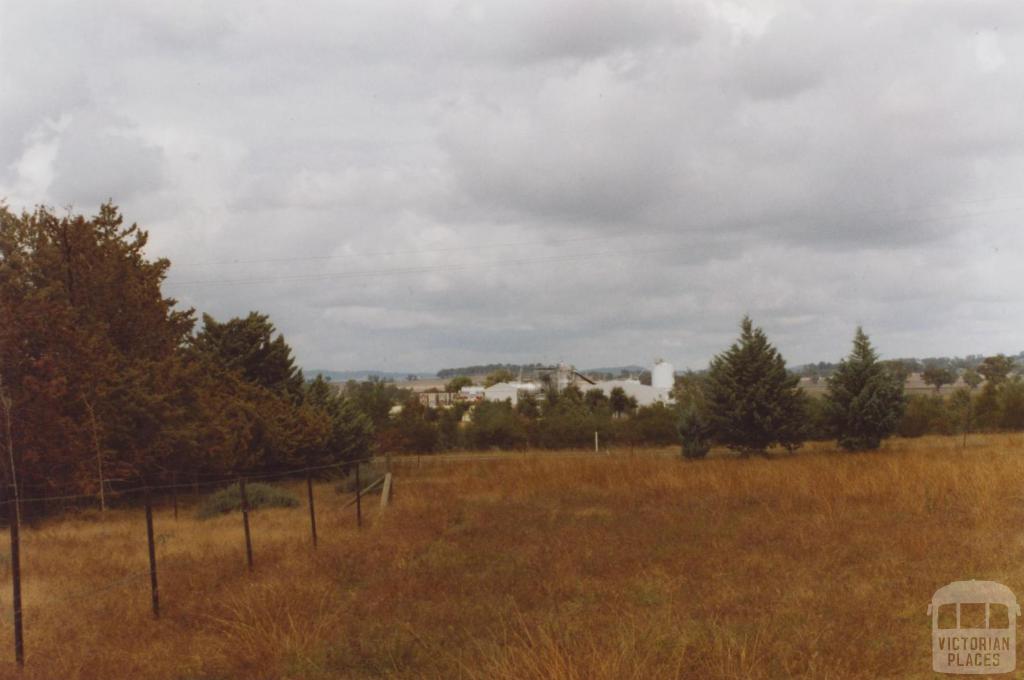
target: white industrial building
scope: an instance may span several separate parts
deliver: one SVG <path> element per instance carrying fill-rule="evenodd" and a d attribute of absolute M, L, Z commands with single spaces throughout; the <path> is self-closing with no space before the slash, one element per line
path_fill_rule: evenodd
<path fill-rule="evenodd" d="M 575 380 L 577 376 L 585 380 L 584 384 L 577 384 L 584 392 L 590 389 L 599 389 L 608 397 L 615 388 L 621 388 L 626 395 L 635 399 L 638 406 L 648 406 L 658 403 L 673 404 L 672 392 L 675 380 L 674 369 L 670 363 L 658 359 L 651 370 L 651 385 L 646 385 L 635 379 L 622 379 L 594 382 L 577 373 L 572 367 L 562 364 L 551 371 L 557 371 L 556 384 L 563 388 L 570 384 L 576 384 Z M 536 394 L 541 391 L 541 386 L 531 382 L 502 382 L 488 387 L 470 386 L 461 388 L 461 398 L 470 401 L 509 401 L 514 407 L 524 393 Z"/>
<path fill-rule="evenodd" d="M 535 393 L 539 391 L 539 386 L 533 383 L 513 383 L 503 382 L 484 388 L 484 399 L 488 401 L 504 401 L 509 400 L 513 407 L 517 405 L 520 396 L 525 393 Z"/>
<path fill-rule="evenodd" d="M 650 406 L 656 403 L 670 404 L 674 402 L 672 391 L 675 380 L 674 368 L 671 364 L 659 359 L 655 363 L 651 371 L 651 385 L 644 385 L 639 380 L 633 379 L 601 381 L 595 384 L 594 388 L 601 389 L 605 395 L 610 397 L 612 391 L 616 388 L 621 388 L 627 397 L 631 397 L 636 400 L 638 406 Z"/>

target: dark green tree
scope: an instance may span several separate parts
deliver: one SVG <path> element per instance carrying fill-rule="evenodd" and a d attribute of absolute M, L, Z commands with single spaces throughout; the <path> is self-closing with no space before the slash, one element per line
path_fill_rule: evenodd
<path fill-rule="evenodd" d="M 729 349 L 718 355 L 711 361 L 705 387 L 710 423 L 718 442 L 747 456 L 752 453 L 764 454 L 774 444 L 793 449 L 802 442 L 802 408 L 798 376 L 788 373 L 783 356 L 769 343 L 762 329 L 754 327 L 749 317 L 743 317 L 740 338 Z"/>
<path fill-rule="evenodd" d="M 682 455 L 689 459 L 696 459 L 705 457 L 710 452 L 713 429 L 708 413 L 708 407 L 704 392 L 704 378 L 689 371 L 685 374 L 677 378 L 672 392 L 678 405 L 679 417 L 677 429 L 682 442 Z"/>
<path fill-rule="evenodd" d="M 267 315 L 252 312 L 245 318 L 235 318 L 223 323 L 217 321 L 207 314 L 203 315 L 203 329 L 194 337 L 193 344 L 195 350 L 214 359 L 230 370 L 237 371 L 248 381 L 298 401 L 302 396 L 303 376 L 301 371 L 295 364 L 291 349 L 280 334 L 274 337 L 276 330 Z"/>
<path fill-rule="evenodd" d="M 853 451 L 878 449 L 884 439 L 895 432 L 901 420 L 905 406 L 903 386 L 899 379 L 880 362 L 866 334 L 858 326 L 855 336 L 851 353 L 841 361 L 838 368 L 828 380 L 828 390 L 825 396 L 829 423 L 842 448 Z"/>
<path fill-rule="evenodd" d="M 330 424 L 330 435 L 321 450 L 314 452 L 314 459 L 318 462 L 335 462 L 355 460 L 363 458 L 369 454 L 373 430 L 372 424 L 368 417 L 360 411 L 351 400 L 345 397 L 319 374 L 316 379 L 305 386 L 304 405 L 319 411 L 328 417 Z"/>
<path fill-rule="evenodd" d="M 615 417 L 620 417 L 624 414 L 630 412 L 630 402 L 629 398 L 622 387 L 616 387 L 611 390 L 609 398 L 609 404 L 612 412 Z"/>

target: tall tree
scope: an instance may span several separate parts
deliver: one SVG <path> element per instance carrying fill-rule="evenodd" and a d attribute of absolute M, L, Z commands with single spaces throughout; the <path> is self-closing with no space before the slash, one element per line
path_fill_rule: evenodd
<path fill-rule="evenodd" d="M 16 215 L 0 205 L 0 319 L 0 367 L 9 385 L 12 416 L 12 437 L 18 465 L 26 468 L 20 479 L 52 487 L 98 488 L 99 468 L 108 456 L 111 467 L 138 472 L 167 464 L 176 453 L 167 444 L 177 426 L 169 417 L 149 418 L 159 411 L 166 395 L 154 393 L 154 385 L 174 375 L 175 354 L 194 325 L 191 310 L 177 310 L 175 300 L 163 296 L 160 288 L 170 264 L 165 260 L 149 261 L 144 254 L 148 236 L 135 225 L 125 226 L 116 206 L 106 203 L 92 219 L 77 214 L 60 217 L 43 207 Z M 164 456 L 164 463 L 140 466 L 141 461 L 153 462 Z"/>
<path fill-rule="evenodd" d="M 743 317 L 740 338 L 727 350 L 713 358 L 710 364 L 704 391 L 708 406 L 708 416 L 717 441 L 745 456 L 754 453 L 765 454 L 769 447 L 777 444 L 793 449 L 802 442 L 802 408 L 798 376 L 788 373 L 784 358 L 768 341 L 762 329 L 754 327 L 749 317 Z"/>
<path fill-rule="evenodd" d="M 235 318 L 223 323 L 217 321 L 207 314 L 203 314 L 203 328 L 194 338 L 193 345 L 196 350 L 211 357 L 230 370 L 238 371 L 247 381 L 298 401 L 302 397 L 303 376 L 301 371 L 295 364 L 291 349 L 282 335 L 273 336 L 277 330 L 266 315 L 254 311 L 244 318 Z"/>
<path fill-rule="evenodd" d="M 854 337 L 851 354 L 841 361 L 838 368 L 828 380 L 828 390 L 825 396 L 829 422 L 840 446 L 848 450 L 867 450 L 879 448 L 883 439 L 894 433 L 902 417 L 905 404 L 902 381 L 878 361 L 878 356 L 871 345 L 868 337 L 859 326 Z"/>
<path fill-rule="evenodd" d="M 359 459 L 368 455 L 372 439 L 373 428 L 370 419 L 358 410 L 354 403 L 336 390 L 318 374 L 316 379 L 307 385 L 305 391 L 304 403 L 310 407 L 319 410 L 330 419 L 330 436 L 324 443 L 323 449 L 315 452 L 317 460 L 321 462 L 350 461 Z"/>

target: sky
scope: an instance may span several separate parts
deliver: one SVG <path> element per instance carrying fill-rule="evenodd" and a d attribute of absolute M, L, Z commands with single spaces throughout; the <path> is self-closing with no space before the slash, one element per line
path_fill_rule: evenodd
<path fill-rule="evenodd" d="M 1024 86 L 1024 4 L 1016 0 L 837 0 L 828 2 L 599 0 L 227 1 L 0 0 L 0 198 L 15 211 L 41 204 L 91 215 L 109 198 L 150 234 L 149 255 L 173 262 L 164 290 L 181 304 L 222 320 L 257 310 L 269 314 L 306 369 L 414 371 L 496 362 L 568 361 L 581 367 L 650 364 L 658 357 L 696 370 L 734 340 L 747 313 L 792 364 L 839 360 L 861 324 L 884 358 L 1024 351 Z"/>

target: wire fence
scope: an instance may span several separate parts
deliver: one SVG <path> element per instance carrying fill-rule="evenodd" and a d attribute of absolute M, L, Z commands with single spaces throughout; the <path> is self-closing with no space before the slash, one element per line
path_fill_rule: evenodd
<path fill-rule="evenodd" d="M 107 496 L 142 499 L 145 516 L 149 567 L 147 571 L 131 572 L 93 588 L 75 592 L 56 598 L 57 603 L 79 602 L 135 583 L 146 578 L 150 580 L 153 618 L 160 619 L 159 583 L 155 535 L 153 525 L 153 493 L 172 495 L 175 520 L 178 516 L 178 490 L 189 489 L 196 495 L 201 491 L 238 483 L 248 571 L 252 571 L 254 566 L 249 515 L 251 509 L 245 483 L 263 480 L 293 480 L 305 478 L 312 544 L 315 549 L 318 544 L 313 474 L 334 470 L 353 470 L 355 478 L 353 497 L 335 509 L 346 510 L 354 505 L 356 525 L 361 529 L 363 523 L 362 500 L 364 495 L 378 487 L 382 488 L 381 507 L 386 506 L 390 500 L 391 478 L 391 459 L 389 454 L 385 459 L 387 471 L 364 486 L 360 473 L 361 465 L 380 459 L 369 457 L 333 463 L 251 474 L 208 474 L 217 478 L 198 481 L 198 474 L 191 482 L 153 485 L 144 484 L 106 492 Z M 6 506 L 10 533 L 10 566 L 12 581 L 12 621 L 14 628 L 15 662 L 20 667 L 24 666 L 24 630 L 21 578 L 21 518 L 20 509 L 23 505 L 94 500 L 99 499 L 100 493 L 79 494 L 38 495 L 25 497 L 10 497 L 0 502 L 0 506 Z M 167 565 L 162 565 L 159 572 L 167 571 Z M 234 578 L 234 573 L 224 578 Z"/>

